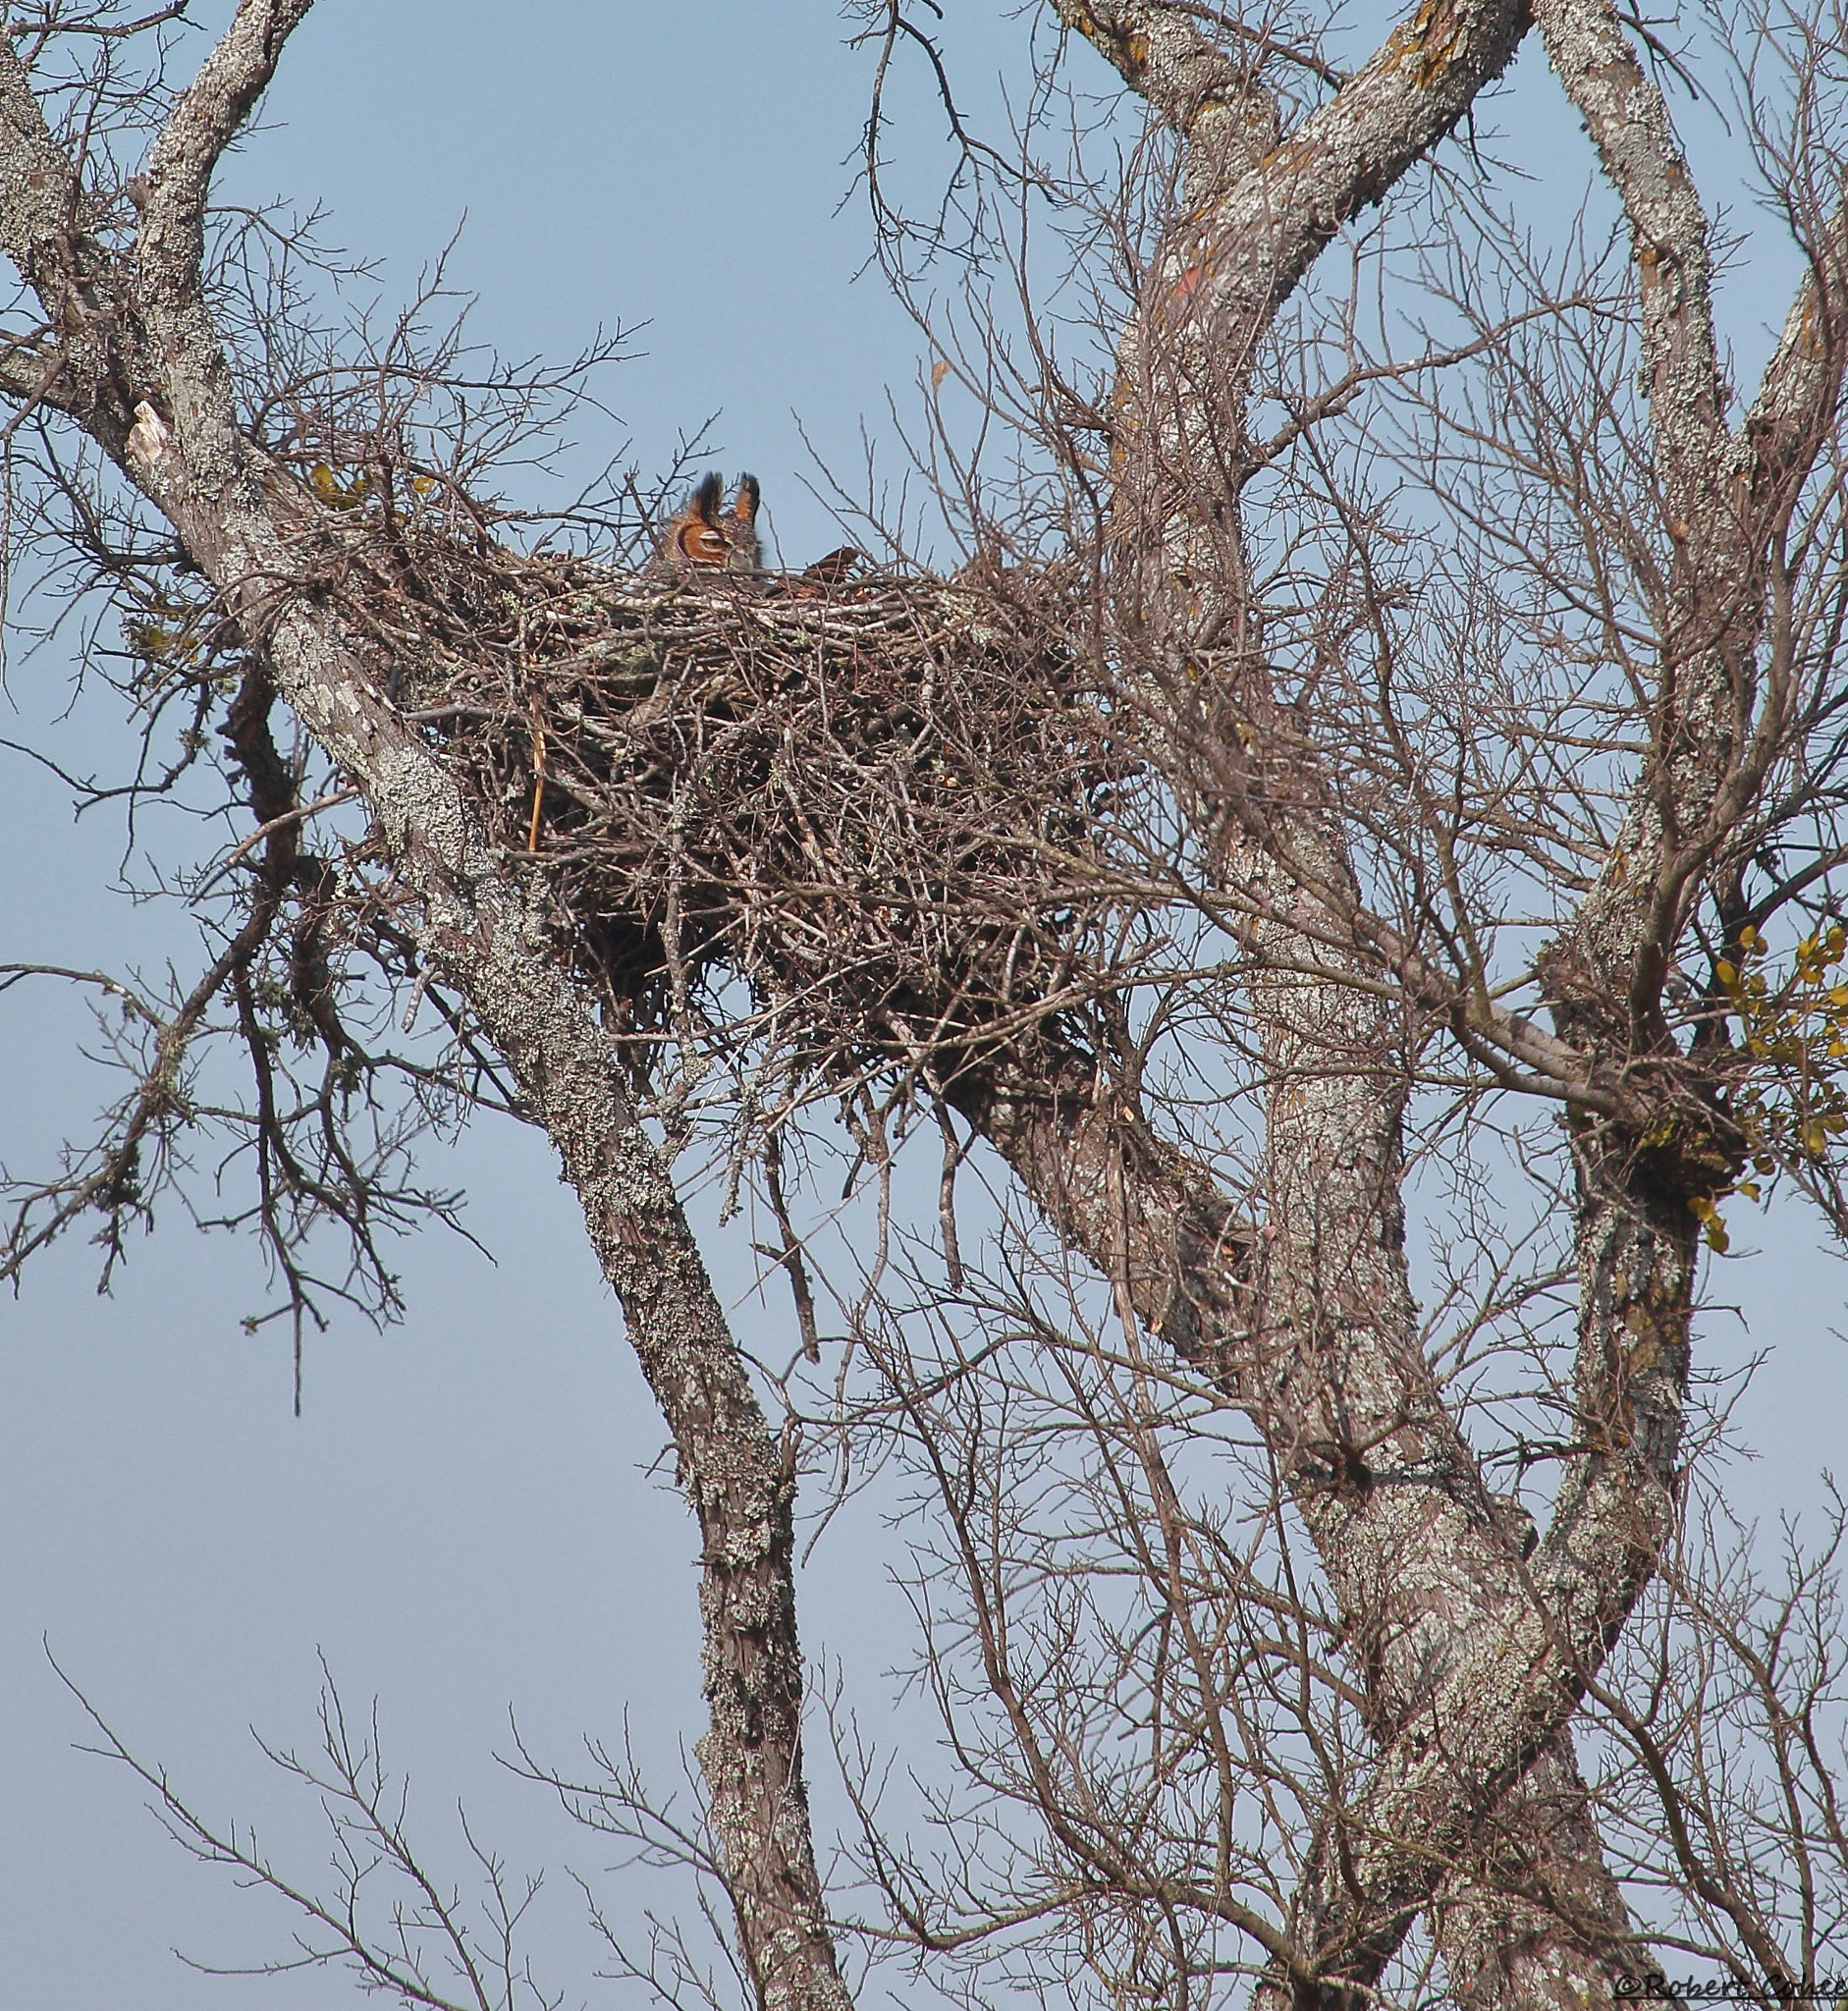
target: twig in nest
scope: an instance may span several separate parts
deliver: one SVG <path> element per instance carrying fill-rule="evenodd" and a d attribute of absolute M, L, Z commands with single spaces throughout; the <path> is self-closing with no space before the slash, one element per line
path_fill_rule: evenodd
<path fill-rule="evenodd" d="M 545 736 L 543 727 L 535 727 L 533 738 L 533 762 L 534 776 L 529 827 L 526 849 L 530 852 L 538 851 L 545 774 Z"/>

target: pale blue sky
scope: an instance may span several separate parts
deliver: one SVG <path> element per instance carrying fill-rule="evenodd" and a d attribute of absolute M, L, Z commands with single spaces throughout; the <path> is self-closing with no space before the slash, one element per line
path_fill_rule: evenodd
<path fill-rule="evenodd" d="M 325 1855 L 243 1730 L 309 1744 L 320 1646 L 352 1699 L 380 1698 L 389 1760 L 408 1768 L 440 1864 L 462 1876 L 451 1821 L 457 1795 L 515 1868 L 553 1867 L 540 1938 L 552 1982 L 598 2002 L 565 1863 L 594 1875 L 608 1860 L 492 1764 L 512 1703 L 539 1749 L 567 1758 L 580 1731 L 618 1738 L 626 1704 L 638 1743 L 664 1760 L 697 1723 L 691 1533 L 676 1497 L 642 1472 L 663 1438 L 547 1153 L 534 1137 L 484 1123 L 453 1156 L 500 1267 L 434 1233 L 404 1252 L 409 1321 L 381 1339 L 353 1320 L 310 1343 L 305 1416 L 291 1417 L 287 1343 L 277 1329 L 249 1340 L 237 1324 L 262 1293 L 249 1254 L 168 1223 L 99 1301 L 91 1250 L 72 1238 L 0 1310 L 0 2002 L 47 2011 L 332 2005 L 353 2000 L 343 1980 L 210 1982 L 179 1967 L 172 1944 L 217 1960 L 281 1952 L 290 1924 L 165 1844 L 127 1780 L 72 1748 L 83 1725 L 42 1659 L 40 1636 L 140 1750 L 162 1761 L 210 1813 L 245 1818 L 310 1869 Z M 840 537 L 801 486 L 807 436 L 844 469 L 857 466 L 863 421 L 898 472 L 885 398 L 908 405 L 924 343 L 870 273 L 865 210 L 847 192 L 868 80 L 829 0 L 643 7 L 625 0 L 324 0 L 297 38 L 235 180 L 245 194 L 323 199 L 335 241 L 386 256 L 385 295 L 404 291 L 466 214 L 451 276 L 480 297 L 475 331 L 510 353 L 568 353 L 607 325 L 650 323 L 605 393 L 623 423 L 585 453 L 631 439 L 645 468 L 713 411 L 724 465 L 759 473 L 784 554 L 799 564 Z M 1771 1458 L 1738 1477 L 1742 1502 L 1802 1496 L 1835 1449 L 1839 1278 L 1796 1222 L 1777 1224 L 1772 1257 L 1727 1267 L 1720 1291 L 1753 1301 L 1755 1340 L 1782 1344 L 1745 1417 Z M 101 897 L 121 837 L 95 819 L 74 831 L 57 788 L 13 766 L 0 804 L 5 957 L 157 961 L 172 921 Z M 897 1621 L 871 1522 L 833 1537 L 803 1586 L 806 1645 L 848 1657 L 874 1709 Z M 0 1003 L 0 1065 L 12 1130 L 40 1145 L 61 1115 L 82 1124 L 96 1080 L 69 1053 L 77 1024 L 18 995 Z M 955 9 L 969 97 L 992 108 L 994 72 L 1018 65 L 1028 28 L 1000 6 Z M 34 728 L 58 709 L 63 670 L 43 658 L 12 669 L 13 701 Z M 942 169 L 940 130 L 922 110 L 894 136 L 920 177 Z M 1744 1336 L 1712 1318 L 1713 1358 L 1738 1361 Z M 67 733 L 102 735 L 101 720 L 81 712 Z"/>

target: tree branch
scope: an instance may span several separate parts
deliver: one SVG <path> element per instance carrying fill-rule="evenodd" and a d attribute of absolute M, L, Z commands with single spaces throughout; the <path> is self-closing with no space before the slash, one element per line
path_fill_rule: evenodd
<path fill-rule="evenodd" d="M 245 0 L 155 145 L 131 303 L 119 294 L 103 302 L 117 327 L 132 320 L 148 386 L 172 413 L 171 428 L 145 400 L 134 433 L 91 429 L 164 511 L 299 718 L 366 797 L 377 830 L 421 903 L 420 949 L 467 1000 L 559 1150 L 635 1349 L 674 1435 L 681 1482 L 701 1525 L 705 1689 L 712 1720 L 699 1748 L 719 1852 L 736 1903 L 740 1942 L 766 2011 L 842 2011 L 846 2004 L 816 1874 L 801 1765 L 802 1666 L 794 1624 L 790 1470 L 770 1431 L 663 1162 L 633 1111 L 618 1051 L 569 979 L 500 850 L 479 828 L 452 775 L 383 694 L 385 666 L 353 644 L 311 587 L 312 508 L 250 445 L 239 420 L 220 336 L 204 303 L 202 216 L 213 167 L 269 80 L 286 34 L 305 14 L 307 0 Z M 0 163 L 0 239 L 35 260 L 73 181 L 66 163 L 61 181 L 18 99 L 24 76 L 0 43 L 0 102 L 14 92 L 12 174 Z"/>

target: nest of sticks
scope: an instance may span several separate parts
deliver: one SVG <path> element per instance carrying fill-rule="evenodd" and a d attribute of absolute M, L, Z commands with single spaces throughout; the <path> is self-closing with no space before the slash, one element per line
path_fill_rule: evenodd
<path fill-rule="evenodd" d="M 737 1033 L 749 1019 L 788 1062 L 837 1081 L 888 1060 L 938 1084 L 980 1064 L 983 1047 L 1092 994 L 1119 878 L 1108 855 L 1106 806 L 1134 771 L 1074 630 L 1072 595 L 1055 572 L 951 580 L 669 579 L 435 536 L 395 542 L 389 572 L 355 540 L 340 599 L 417 608 L 390 638 L 402 705 L 430 732 L 511 852 L 522 856 L 562 946 L 641 1059 L 654 1042 Z"/>

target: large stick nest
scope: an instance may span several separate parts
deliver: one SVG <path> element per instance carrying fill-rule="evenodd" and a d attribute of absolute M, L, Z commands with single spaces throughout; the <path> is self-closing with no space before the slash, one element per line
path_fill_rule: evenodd
<path fill-rule="evenodd" d="M 665 578 L 435 538 L 396 543 L 387 576 L 362 539 L 343 588 L 376 613 L 395 595 L 417 603 L 416 637 L 400 701 L 426 724 L 505 842 L 540 878 L 546 912 L 579 973 L 599 990 L 617 1026 L 640 1044 L 756 1017 L 775 1045 L 827 1074 L 859 1073 L 879 1052 L 940 1080 L 979 1061 L 984 1046 L 1091 993 L 1114 901 L 1101 811 L 1131 770 L 1075 632 L 1075 596 L 1055 572 L 822 584 L 796 579 Z M 408 661 L 399 625 L 392 655 Z"/>

